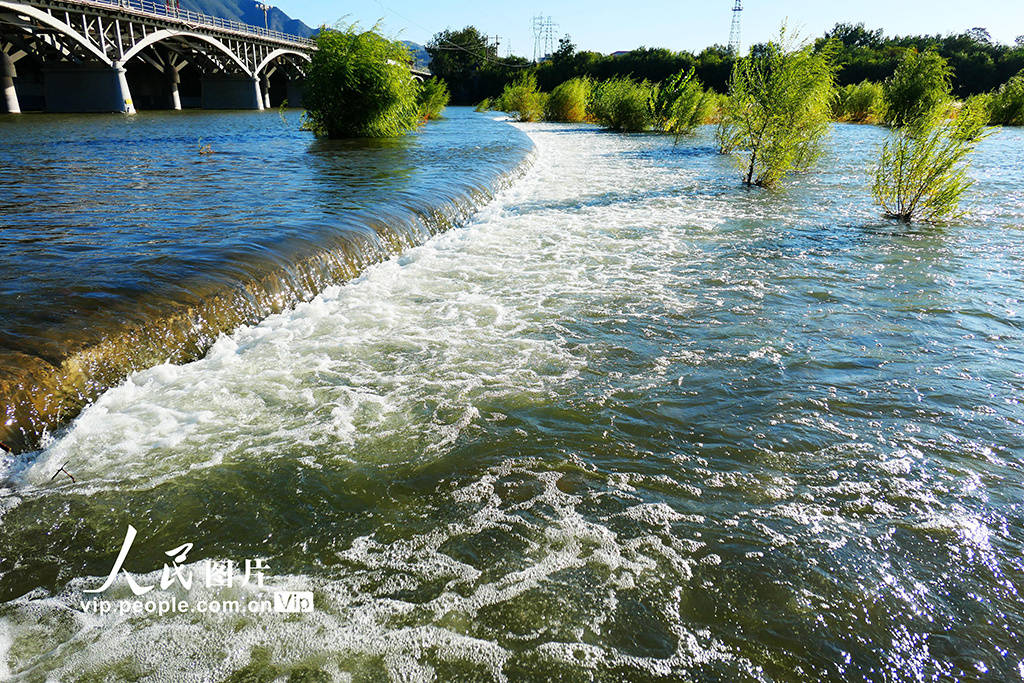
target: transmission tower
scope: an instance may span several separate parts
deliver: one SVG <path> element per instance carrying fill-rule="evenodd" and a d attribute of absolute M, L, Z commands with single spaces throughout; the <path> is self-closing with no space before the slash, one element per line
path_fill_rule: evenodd
<path fill-rule="evenodd" d="M 542 58 L 554 52 L 555 46 L 555 30 L 559 24 L 554 22 L 550 16 L 537 15 L 532 18 L 531 22 L 531 26 L 534 37 L 534 63 L 536 63 Z"/>
<path fill-rule="evenodd" d="M 741 47 L 741 16 L 743 8 L 742 0 L 735 0 L 729 43 L 729 47 L 734 55 L 739 56 Z"/>

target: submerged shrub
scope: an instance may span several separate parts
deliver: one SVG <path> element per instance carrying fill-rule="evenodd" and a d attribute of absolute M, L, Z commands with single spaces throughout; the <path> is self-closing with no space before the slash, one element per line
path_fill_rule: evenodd
<path fill-rule="evenodd" d="M 910 50 L 905 53 L 892 77 L 884 83 L 884 123 L 895 127 L 917 125 L 927 117 L 940 116 L 950 101 L 952 71 L 944 58 L 934 51 L 919 53 L 915 50 Z"/>
<path fill-rule="evenodd" d="M 447 106 L 450 99 L 450 93 L 446 84 L 438 78 L 430 78 L 419 85 L 417 97 L 418 109 L 420 118 L 431 120 L 439 118 L 443 109 Z"/>
<path fill-rule="evenodd" d="M 973 183 L 967 176 L 968 156 L 985 135 L 984 129 L 989 117 L 984 100 L 971 98 L 953 120 L 946 120 L 926 115 L 909 125 L 896 128 L 884 146 L 874 179 L 873 195 L 888 217 L 909 222 L 918 218 L 929 222 L 963 216 L 959 206 L 961 197 Z"/>
<path fill-rule="evenodd" d="M 574 78 L 557 85 L 547 99 L 545 118 L 550 121 L 577 123 L 587 121 L 587 107 L 593 87 L 593 82 L 588 78 Z"/>
<path fill-rule="evenodd" d="M 1001 125 L 1024 126 L 1024 70 L 1022 70 L 1001 87 L 992 97 L 990 106 L 992 123 Z"/>
<path fill-rule="evenodd" d="M 852 84 L 839 89 L 833 107 L 833 118 L 838 121 L 861 123 L 875 123 L 880 122 L 884 108 L 884 93 L 882 85 L 866 80 L 858 84 Z"/>
<path fill-rule="evenodd" d="M 808 47 L 795 50 L 786 50 L 784 30 L 777 43 L 770 43 L 738 61 L 731 77 L 729 99 L 716 135 L 721 150 L 736 155 L 741 165 L 745 184 L 772 187 L 792 171 L 807 169 L 820 155 L 822 141 L 828 130 L 835 87 L 834 43 L 827 43 L 817 52 Z"/>
<path fill-rule="evenodd" d="M 648 81 L 637 82 L 628 78 L 615 78 L 599 83 L 594 87 L 589 108 L 590 116 L 600 125 L 619 132 L 638 132 L 648 130 L 653 125 L 653 115 L 651 106 L 652 88 Z"/>
<path fill-rule="evenodd" d="M 653 89 L 651 103 L 654 124 L 658 129 L 678 136 L 691 134 L 710 117 L 716 105 L 716 99 L 713 93 L 705 91 L 696 76 L 693 68 L 688 71 L 681 71 Z"/>
<path fill-rule="evenodd" d="M 304 126 L 318 135 L 334 138 L 359 137 L 388 137 L 404 134 L 418 124 L 417 85 L 412 79 L 408 49 L 401 43 L 385 38 L 374 30 L 361 31 L 354 25 L 349 27 L 323 30 L 315 37 L 318 49 L 313 52 L 306 79 L 305 103 L 307 112 Z"/>
<path fill-rule="evenodd" d="M 509 114 L 521 122 L 532 122 L 539 121 L 543 118 L 547 96 L 538 90 L 536 77 L 530 73 L 522 76 L 513 83 L 506 86 L 502 94 L 496 102 L 496 108 Z"/>
<path fill-rule="evenodd" d="M 477 104 L 474 111 L 480 112 L 484 112 L 492 110 L 492 102 L 491 98 L 485 98 Z"/>

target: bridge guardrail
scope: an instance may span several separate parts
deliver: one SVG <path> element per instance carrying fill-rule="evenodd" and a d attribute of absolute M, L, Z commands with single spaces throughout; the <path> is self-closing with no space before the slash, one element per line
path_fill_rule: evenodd
<path fill-rule="evenodd" d="M 311 47 L 315 45 L 315 41 L 299 36 L 227 19 L 212 16 L 188 10 L 179 9 L 175 0 L 158 1 L 150 0 L 81 0 L 81 4 L 126 10 L 195 25 L 280 41 L 295 43 Z"/>

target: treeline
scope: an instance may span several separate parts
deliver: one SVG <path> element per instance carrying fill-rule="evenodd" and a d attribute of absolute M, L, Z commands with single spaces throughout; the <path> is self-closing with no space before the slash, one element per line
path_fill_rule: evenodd
<path fill-rule="evenodd" d="M 578 50 L 568 37 L 561 39 L 558 50 L 538 66 L 521 57 L 499 58 L 496 49 L 486 36 L 473 26 L 457 31 L 444 31 L 436 34 L 427 47 L 433 72 L 450 86 L 455 104 L 475 104 L 487 97 L 496 98 L 505 87 L 527 71 L 533 74 L 542 90 L 551 92 L 558 85 L 573 78 L 587 78 L 598 81 L 622 78 L 659 83 L 680 72 L 691 70 L 704 86 L 720 93 L 727 91 L 736 57 L 726 46 L 714 45 L 698 53 L 643 47 L 622 54 L 608 55 Z M 865 81 L 880 83 L 891 77 L 907 52 L 935 52 L 947 62 L 952 70 L 951 83 L 953 96 L 961 99 L 996 90 L 1024 68 L 1024 35 L 1012 46 L 995 43 L 984 29 L 973 29 L 960 35 L 886 37 L 881 30 L 869 31 L 864 25 L 838 24 L 814 44 L 817 50 L 829 41 L 836 46 L 835 60 L 837 81 L 840 86 L 855 85 Z M 759 45 L 752 48 L 755 54 L 768 46 Z"/>

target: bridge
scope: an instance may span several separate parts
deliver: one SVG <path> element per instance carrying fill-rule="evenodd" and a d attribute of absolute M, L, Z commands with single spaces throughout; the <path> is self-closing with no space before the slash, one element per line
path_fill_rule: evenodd
<path fill-rule="evenodd" d="M 0 87 L 3 91 L 0 113 L 18 113 L 26 109 L 54 112 L 134 112 L 138 109 L 263 109 L 282 105 L 301 106 L 301 83 L 315 47 L 314 40 L 177 8 L 176 0 L 82 0 L 74 2 L 55 0 L 0 0 Z M 422 81 L 430 72 L 413 68 L 414 77 Z"/>

